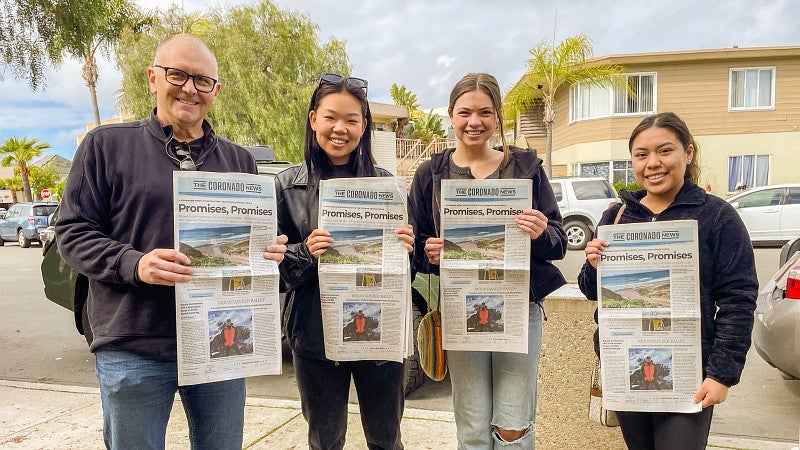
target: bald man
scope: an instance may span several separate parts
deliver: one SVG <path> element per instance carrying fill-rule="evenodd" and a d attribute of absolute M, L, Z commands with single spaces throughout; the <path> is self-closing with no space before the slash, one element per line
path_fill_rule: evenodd
<path fill-rule="evenodd" d="M 104 439 L 107 449 L 162 449 L 165 445 L 165 430 L 176 391 L 180 393 L 189 420 L 191 448 L 242 449 L 245 384 L 243 379 L 181 387 L 177 386 L 175 294 L 174 283 L 190 281 L 193 270 L 188 257 L 173 248 L 173 209 L 172 186 L 173 170 L 257 173 L 255 160 L 245 149 L 215 134 L 206 117 L 220 90 L 216 58 L 199 38 L 183 34 L 170 37 L 157 46 L 153 66 L 147 69 L 150 91 L 156 96 L 156 106 L 147 120 L 97 127 L 88 133 L 78 148 L 62 199 L 57 235 L 64 260 L 89 278 L 89 293 L 86 301 L 88 322 L 83 325 L 93 333 L 90 350 L 95 353 L 104 417 Z M 285 249 L 283 237 L 276 244 L 266 248 L 263 257 L 281 262 Z"/>

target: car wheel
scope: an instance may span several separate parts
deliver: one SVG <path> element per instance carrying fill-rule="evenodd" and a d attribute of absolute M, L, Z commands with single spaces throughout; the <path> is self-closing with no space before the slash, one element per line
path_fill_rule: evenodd
<path fill-rule="evenodd" d="M 564 227 L 567 240 L 567 248 L 570 250 L 580 250 L 584 249 L 592 237 L 592 233 L 589 227 L 584 223 L 580 221 L 570 221 Z"/>
<path fill-rule="evenodd" d="M 416 305 L 412 305 L 413 319 L 413 329 L 412 338 L 414 345 L 414 354 L 406 359 L 404 386 L 404 393 L 406 396 L 414 391 L 423 385 L 426 376 L 423 371 L 419 359 L 419 355 L 417 347 L 416 338 L 419 326 L 423 315 Z"/>
<path fill-rule="evenodd" d="M 0 240 L 0 246 L 4 246 L 5 242 L 1 237 Z"/>
<path fill-rule="evenodd" d="M 31 244 L 31 241 L 26 237 L 25 237 L 24 233 L 21 229 L 19 230 L 18 231 L 18 238 L 19 246 L 23 248 L 29 248 Z"/>

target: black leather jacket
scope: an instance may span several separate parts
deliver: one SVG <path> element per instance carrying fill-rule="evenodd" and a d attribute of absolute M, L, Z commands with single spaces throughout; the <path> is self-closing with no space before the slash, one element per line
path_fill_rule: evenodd
<path fill-rule="evenodd" d="M 318 186 L 309 188 L 309 179 L 306 165 L 302 163 L 283 170 L 276 177 L 276 198 L 278 214 L 277 218 L 279 234 L 285 234 L 288 238 L 287 250 L 283 262 L 279 265 L 281 278 L 281 291 L 286 292 L 286 302 L 284 306 L 283 317 L 284 331 L 293 352 L 305 357 L 317 359 L 325 359 L 317 260 L 308 252 L 305 242 L 312 231 L 318 227 L 318 209 L 319 197 Z M 387 170 L 377 167 L 380 176 L 393 176 Z"/>

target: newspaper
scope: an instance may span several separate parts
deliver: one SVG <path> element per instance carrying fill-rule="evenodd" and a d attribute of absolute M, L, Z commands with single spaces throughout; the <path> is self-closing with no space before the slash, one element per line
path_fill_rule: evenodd
<path fill-rule="evenodd" d="M 190 282 L 176 284 L 176 318 L 179 385 L 190 385 L 253 376 L 281 373 L 279 275 L 277 262 L 262 258 L 265 247 L 275 242 L 277 232 L 274 183 L 272 178 L 254 175 L 187 171 L 174 173 L 173 182 L 175 247 L 189 257 L 195 272 Z"/>
<path fill-rule="evenodd" d="M 372 360 L 388 360 L 400 362 L 413 352 L 411 310 L 411 287 L 409 254 L 394 232 L 408 223 L 406 200 L 406 179 L 402 177 L 371 177 L 367 178 L 341 178 L 320 181 L 319 228 L 330 232 L 334 243 L 320 256 L 318 267 L 321 305 L 326 358 L 337 361 Z"/>
<path fill-rule="evenodd" d="M 699 286 L 699 262 L 697 222 L 693 220 L 681 220 L 604 226 L 598 227 L 598 237 L 608 242 L 598 264 L 599 329 L 604 408 L 619 411 L 671 412 L 700 412 L 701 404 L 692 401 L 702 382 L 701 314 Z"/>
<path fill-rule="evenodd" d="M 446 350 L 515 352 L 526 353 L 528 336 L 530 261 L 530 237 L 515 224 L 516 217 L 531 206 L 532 180 L 502 179 L 484 180 L 442 180 L 441 222 L 444 245 L 440 261 L 440 281 L 443 345 Z"/>

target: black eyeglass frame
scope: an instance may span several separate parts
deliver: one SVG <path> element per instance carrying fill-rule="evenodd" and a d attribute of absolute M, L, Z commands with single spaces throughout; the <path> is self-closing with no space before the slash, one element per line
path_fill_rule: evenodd
<path fill-rule="evenodd" d="M 360 88 L 364 90 L 365 94 L 369 93 L 368 92 L 368 84 L 367 80 L 361 78 L 355 77 L 344 77 L 338 74 L 332 73 L 323 73 L 320 78 L 318 85 L 320 87 L 323 83 L 328 84 L 333 84 L 342 82 L 344 80 L 349 86 Z"/>
<path fill-rule="evenodd" d="M 204 75 L 189 74 L 189 73 L 177 68 L 169 67 L 158 65 L 153 66 L 164 69 L 165 77 L 165 81 L 172 85 L 182 87 L 191 79 L 194 87 L 199 92 L 208 93 L 212 92 L 218 83 L 217 79 Z M 214 82 L 208 91 L 197 87 L 197 79 L 199 78 L 208 79 Z M 182 83 L 171 82 L 168 76 L 171 71 L 178 72 L 186 77 Z"/>

